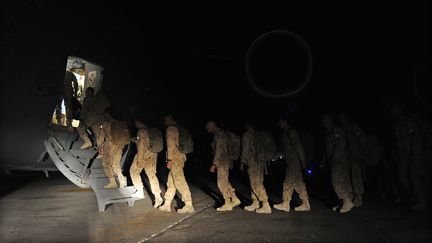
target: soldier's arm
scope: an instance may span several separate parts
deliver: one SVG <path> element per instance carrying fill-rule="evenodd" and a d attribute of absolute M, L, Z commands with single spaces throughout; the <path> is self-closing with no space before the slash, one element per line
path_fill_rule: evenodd
<path fill-rule="evenodd" d="M 214 165 L 218 166 L 220 161 L 221 161 L 222 155 L 224 150 L 225 150 L 224 146 L 226 146 L 222 140 L 220 136 L 221 135 L 215 134 L 215 149 L 214 153 L 213 165 Z"/>
<path fill-rule="evenodd" d="M 176 152 L 178 148 L 177 148 L 179 140 L 179 136 L 177 127 L 171 126 L 167 128 L 166 136 L 167 144 L 167 162 L 172 161 L 172 158 Z"/>
<path fill-rule="evenodd" d="M 139 144 L 145 148 L 149 148 L 149 138 L 148 131 L 144 129 L 140 129 L 137 134 L 137 138 L 139 142 Z"/>
<path fill-rule="evenodd" d="M 74 74 L 73 76 L 73 81 L 72 81 L 73 83 L 74 95 L 77 96 L 78 90 L 78 83 L 76 78 Z"/>
<path fill-rule="evenodd" d="M 340 157 L 342 153 L 343 154 L 344 153 L 346 144 L 346 137 L 344 131 L 341 129 L 335 129 L 335 134 L 334 132 L 335 140 L 335 150 L 332 159 Z"/>
<path fill-rule="evenodd" d="M 292 141 L 292 143 L 299 157 L 300 161 L 301 164 L 304 165 L 306 160 L 305 155 L 304 149 L 303 146 L 300 141 L 298 134 L 295 130 L 291 130 L 290 132 L 290 136 Z"/>

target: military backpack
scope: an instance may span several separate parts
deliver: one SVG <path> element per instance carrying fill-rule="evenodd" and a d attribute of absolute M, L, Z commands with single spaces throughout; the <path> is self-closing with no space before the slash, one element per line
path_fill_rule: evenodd
<path fill-rule="evenodd" d="M 124 146 L 130 142 L 130 131 L 129 131 L 127 123 L 122 121 L 113 121 L 111 125 L 110 131 L 112 144 L 119 146 Z"/>
<path fill-rule="evenodd" d="M 162 151 L 163 149 L 163 138 L 162 134 L 160 130 L 156 128 L 150 128 L 148 129 L 149 139 L 149 150 L 154 153 L 158 153 Z"/>
<path fill-rule="evenodd" d="M 227 137 L 228 141 L 228 153 L 229 157 L 232 161 L 237 160 L 239 159 L 241 152 L 241 141 L 240 136 L 232 132 L 226 132 Z"/>
<path fill-rule="evenodd" d="M 260 163 L 265 163 L 274 160 L 277 156 L 277 147 L 274 138 L 270 132 L 262 131 L 255 131 L 254 141 L 255 149 L 255 156 L 256 160 Z"/>

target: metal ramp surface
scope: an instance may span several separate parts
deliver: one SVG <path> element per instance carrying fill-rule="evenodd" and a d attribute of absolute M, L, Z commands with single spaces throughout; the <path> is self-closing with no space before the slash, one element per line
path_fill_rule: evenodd
<path fill-rule="evenodd" d="M 48 153 L 55 165 L 63 175 L 76 185 L 82 188 L 90 188 L 94 191 L 97 198 L 98 206 L 100 212 L 105 211 L 107 205 L 115 203 L 123 202 L 127 203 L 129 207 L 133 207 L 135 201 L 140 199 L 131 197 L 131 194 L 135 192 L 134 186 L 127 186 L 122 188 L 104 189 L 103 186 L 107 184 L 109 180 L 105 175 L 102 166 L 101 160 L 97 159 L 97 153 L 96 149 L 92 148 L 84 150 L 79 149 L 82 143 L 77 133 L 71 133 L 65 127 L 58 127 L 51 127 L 49 132 L 50 136 L 45 142 L 45 146 Z M 130 146 L 126 145 L 122 156 L 121 165 L 123 167 L 125 161 L 130 154 Z"/>

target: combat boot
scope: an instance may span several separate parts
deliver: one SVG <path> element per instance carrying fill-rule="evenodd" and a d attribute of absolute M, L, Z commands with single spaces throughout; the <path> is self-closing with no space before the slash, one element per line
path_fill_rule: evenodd
<path fill-rule="evenodd" d="M 260 207 L 259 202 L 260 201 L 254 200 L 252 204 L 248 206 L 245 207 L 244 210 L 252 212 L 253 211 L 254 211 Z"/>
<path fill-rule="evenodd" d="M 126 187 L 127 185 L 127 179 L 126 177 L 122 175 L 118 175 L 119 184 L 119 188 Z"/>
<path fill-rule="evenodd" d="M 341 208 L 340 209 L 340 213 L 346 213 L 350 211 L 353 207 L 354 206 L 351 200 L 352 199 L 343 199 L 343 204 Z"/>
<path fill-rule="evenodd" d="M 140 198 L 145 198 L 144 194 L 143 187 L 139 188 L 136 188 L 137 190 L 135 193 L 131 194 L 131 197 Z"/>
<path fill-rule="evenodd" d="M 291 211 L 290 210 L 290 208 L 289 201 L 283 201 L 282 203 L 273 205 L 273 209 L 274 207 L 275 209 L 287 212 Z"/>
<path fill-rule="evenodd" d="M 264 202 L 263 201 L 263 206 L 255 211 L 256 213 L 263 214 L 271 214 L 272 212 L 271 208 L 268 202 L 268 201 Z"/>
<path fill-rule="evenodd" d="M 117 188 L 117 182 L 116 182 L 114 177 L 110 177 L 109 179 L 109 183 L 103 187 L 106 189 L 115 188 Z"/>
<path fill-rule="evenodd" d="M 163 201 L 162 196 L 161 198 L 160 194 L 156 194 L 158 195 L 155 195 L 155 201 L 154 208 L 158 208 L 161 204 L 162 206 Z"/>
<path fill-rule="evenodd" d="M 231 205 L 233 208 L 241 204 L 241 201 L 234 195 L 235 196 L 231 198 Z"/>
<path fill-rule="evenodd" d="M 233 207 L 231 203 L 226 203 L 222 206 L 217 208 L 216 210 L 220 212 L 227 211 L 232 211 L 233 209 Z"/>
<path fill-rule="evenodd" d="M 191 201 L 187 201 L 186 203 L 185 201 L 185 206 L 177 211 L 177 212 L 181 214 L 188 213 L 193 213 L 194 211 L 194 209 Z"/>
<path fill-rule="evenodd" d="M 171 212 L 171 200 L 166 200 L 163 205 L 158 208 L 160 210 L 158 211 L 165 212 Z"/>
<path fill-rule="evenodd" d="M 309 201 L 310 200 L 306 199 L 307 200 L 303 199 L 303 203 L 299 206 L 294 208 L 295 211 L 301 212 L 310 211 L 310 206 Z"/>

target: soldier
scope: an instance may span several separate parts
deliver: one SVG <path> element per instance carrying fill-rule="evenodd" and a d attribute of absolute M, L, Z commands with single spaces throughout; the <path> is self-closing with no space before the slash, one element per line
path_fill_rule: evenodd
<path fill-rule="evenodd" d="M 99 139 L 99 143 L 102 146 L 98 149 L 101 156 L 102 164 L 104 171 L 106 175 L 109 179 L 109 184 L 105 185 L 104 188 L 109 189 L 107 188 L 125 187 L 127 183 L 126 177 L 122 173 L 121 162 L 123 147 L 125 146 L 116 145 L 113 139 L 112 127 L 115 120 L 111 117 L 109 108 L 106 112 L 105 120 L 102 125 Z M 116 175 L 118 177 L 119 185 L 117 185 L 115 178 Z"/>
<path fill-rule="evenodd" d="M 151 190 L 155 198 L 154 208 L 158 207 L 162 204 L 163 200 L 161 196 L 161 192 L 156 174 L 157 157 L 157 153 L 152 152 L 150 149 L 150 138 L 148 128 L 144 123 L 142 119 L 138 119 L 134 122 L 137 129 L 138 129 L 137 136 L 134 140 L 136 144 L 137 148 L 137 152 L 131 166 L 130 170 L 130 174 L 132 182 L 137 191 L 131 195 L 133 197 L 144 198 L 144 194 L 143 185 L 140 174 L 143 168 L 148 178 L 150 183 Z"/>
<path fill-rule="evenodd" d="M 278 122 L 278 125 L 283 131 L 282 141 L 283 145 L 283 153 L 287 163 L 286 174 L 283 186 L 283 202 L 272 206 L 276 209 L 288 212 L 290 211 L 290 203 L 293 191 L 295 190 L 298 193 L 301 200 L 302 200 L 302 204 L 294 209 L 296 211 L 310 211 L 310 207 L 309 200 L 305 184 L 303 180 L 302 167 L 306 169 L 305 155 L 303 147 L 300 141 L 297 133 L 294 129 L 290 127 L 286 119 L 281 117 Z"/>
<path fill-rule="evenodd" d="M 359 207 L 362 205 L 362 196 L 364 193 L 364 184 L 362 174 L 364 168 L 366 148 L 366 137 L 364 131 L 356 124 L 350 123 L 348 117 L 344 114 L 339 114 L 339 122 L 341 126 L 345 133 L 346 139 L 346 152 L 351 171 L 351 178 L 353 193 L 353 202 L 354 206 Z"/>
<path fill-rule="evenodd" d="M 73 129 L 72 125 L 73 117 L 73 98 L 74 100 L 77 96 L 78 88 L 78 83 L 76 78 L 73 72 L 76 70 L 82 69 L 83 67 L 81 63 L 75 62 L 74 62 L 71 67 L 67 71 L 66 69 L 65 76 L 63 85 L 64 91 L 64 101 L 66 112 L 66 123 L 68 128 L 72 131 Z"/>
<path fill-rule="evenodd" d="M 217 208 L 217 211 L 230 211 L 241 203 L 235 194 L 235 190 L 231 185 L 229 181 L 229 170 L 232 163 L 228 153 L 228 137 L 226 133 L 216 125 L 215 121 L 210 121 L 206 123 L 206 128 L 209 133 L 214 134 L 214 139 L 212 145 L 214 156 L 212 164 L 210 168 L 210 172 L 213 173 L 217 172 L 217 183 L 218 187 L 222 194 L 225 202 L 221 207 Z"/>
<path fill-rule="evenodd" d="M 90 128 L 95 136 L 97 143 L 97 139 L 100 135 L 100 127 L 104 121 L 105 112 L 106 108 L 110 108 L 110 101 L 101 91 L 95 95 L 94 92 L 94 88 L 88 87 L 86 90 L 86 94 L 81 111 L 80 118 L 80 125 L 77 130 L 80 136 L 84 142 L 80 149 L 91 148 L 93 145 L 88 133 L 85 131 Z M 100 146 L 100 144 L 96 144 L 94 145 Z"/>
<path fill-rule="evenodd" d="M 164 117 L 164 122 L 167 127 L 166 132 L 167 154 L 167 168 L 170 170 L 168 175 L 167 190 L 164 196 L 165 200 L 164 204 L 159 208 L 160 211 L 165 212 L 171 212 L 171 203 L 175 195 L 176 190 L 178 190 L 182 196 L 182 200 L 185 204 L 185 206 L 177 211 L 179 213 L 193 213 L 194 209 L 192 203 L 191 193 L 185 178 L 183 169 L 186 161 L 186 155 L 180 152 L 178 148 L 180 140 L 179 130 L 177 124 L 172 115 L 168 115 Z"/>
<path fill-rule="evenodd" d="M 400 181 L 405 190 L 411 189 L 416 198 L 415 204 L 411 209 L 418 210 L 423 210 L 427 209 L 426 197 L 427 177 L 424 162 L 421 135 L 417 124 L 415 124 L 412 120 L 405 116 L 401 108 L 394 106 L 391 110 L 391 115 L 394 119 L 394 125 L 393 130 L 397 147 L 399 157 L 398 164 L 399 162 L 398 171 Z"/>
<path fill-rule="evenodd" d="M 323 124 L 326 129 L 326 139 L 325 137 L 327 161 L 329 163 L 331 170 L 331 178 L 333 187 L 335 192 L 338 197 L 343 203 L 340 209 L 340 213 L 344 213 L 348 212 L 352 209 L 353 205 L 352 200 L 352 187 L 350 182 L 348 162 L 347 160 L 345 147 L 346 145 L 346 137 L 342 128 L 334 125 L 333 121 L 330 115 L 326 114 L 322 120 Z M 337 210 L 338 206 L 333 207 L 333 212 Z"/>
<path fill-rule="evenodd" d="M 252 192 L 251 195 L 253 202 L 252 204 L 243 208 L 247 211 L 254 211 L 257 213 L 271 214 L 271 208 L 268 202 L 268 197 L 263 183 L 264 179 L 264 169 L 263 164 L 258 161 L 256 157 L 255 138 L 255 127 L 253 123 L 249 122 L 246 125 L 246 131 L 243 135 L 242 140 L 242 148 L 241 163 L 248 166 L 248 173 Z M 262 207 L 260 209 L 260 202 L 262 203 Z"/>

